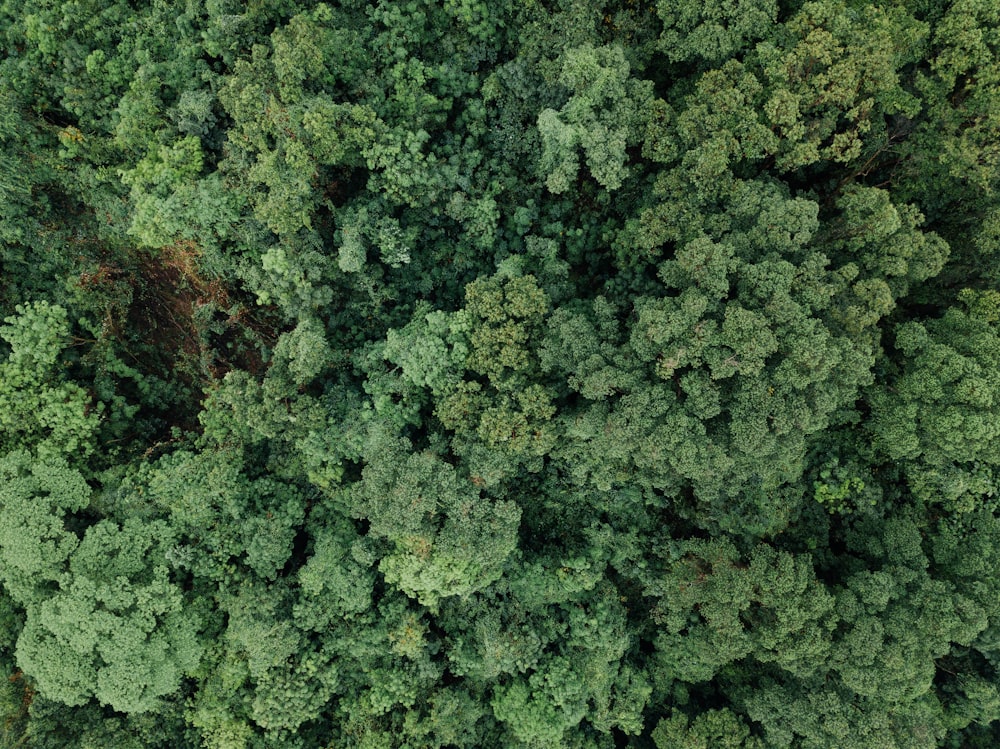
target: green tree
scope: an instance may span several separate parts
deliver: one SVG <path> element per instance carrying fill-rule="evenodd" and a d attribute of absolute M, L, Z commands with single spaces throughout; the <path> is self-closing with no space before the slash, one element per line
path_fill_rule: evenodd
<path fill-rule="evenodd" d="M 907 321 L 896 328 L 895 347 L 905 358 L 893 382 L 891 395 L 884 387 L 873 391 L 873 430 L 879 448 L 891 459 L 904 461 L 908 484 L 913 494 L 923 502 L 939 503 L 952 510 L 967 511 L 988 500 L 994 490 L 994 431 L 990 414 L 999 394 L 995 386 L 999 351 L 994 319 L 983 317 L 974 292 L 964 294 L 973 309 L 951 308 L 940 318 L 923 322 Z"/>
<path fill-rule="evenodd" d="M 753 0 L 735 3 L 716 2 L 702 3 L 684 3 L 660 2 L 656 4 L 656 11 L 664 26 L 657 45 L 670 61 L 704 60 L 709 63 L 718 63 L 734 56 L 765 36 L 767 29 L 777 22 L 778 6 L 773 0 Z"/>
<path fill-rule="evenodd" d="M 618 189 L 627 175 L 626 149 L 637 144 L 643 123 L 644 104 L 651 98 L 651 86 L 630 76 L 629 66 L 620 47 L 585 47 L 565 50 L 560 83 L 574 93 L 561 110 L 544 109 L 538 116 L 538 126 L 542 144 L 541 171 L 546 175 L 546 185 L 553 193 L 562 193 L 568 190 L 576 179 L 579 166 L 578 149 L 583 148 L 588 169 L 596 181 L 608 190 Z"/>
<path fill-rule="evenodd" d="M 67 378 L 59 360 L 69 342 L 68 314 L 64 308 L 44 302 L 37 302 L 31 305 L 18 307 L 16 316 L 5 318 L 6 325 L 0 327 L 0 334 L 10 347 L 9 354 L 0 366 L 0 426 L 4 433 L 0 446 L 5 451 L 24 449 L 36 451 L 41 459 L 69 458 L 79 461 L 94 450 L 94 439 L 100 416 L 100 404 L 96 404 L 84 389 Z"/>
<path fill-rule="evenodd" d="M 501 575 L 505 560 L 515 550 L 520 511 L 513 502 L 484 498 L 470 480 L 457 472 L 447 463 L 429 452 L 411 453 L 403 443 L 396 446 L 385 445 L 368 459 L 361 482 L 352 490 L 352 513 L 369 521 L 371 535 L 391 542 L 393 548 L 382 558 L 379 567 L 387 582 L 434 611 L 441 599 L 450 596 L 467 596 L 493 582 Z"/>
<path fill-rule="evenodd" d="M 123 525 L 104 520 L 90 527 L 70 556 L 67 569 L 58 577 L 59 588 L 46 597 L 28 602 L 26 621 L 17 643 L 17 662 L 34 680 L 42 694 L 73 707 L 93 698 L 122 712 L 139 713 L 158 709 L 162 699 L 178 691 L 182 677 L 197 667 L 202 647 L 197 638 L 198 620 L 184 607 L 182 592 L 170 579 L 161 547 L 170 541 L 169 527 L 162 523 L 148 524 L 134 518 Z"/>

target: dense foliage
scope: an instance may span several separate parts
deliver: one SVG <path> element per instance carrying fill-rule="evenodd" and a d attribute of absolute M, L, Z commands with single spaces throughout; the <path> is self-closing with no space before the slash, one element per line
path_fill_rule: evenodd
<path fill-rule="evenodd" d="M 1000 14 L 997 0 L 284 0 L 1 0 L 0 22 L 0 746 L 63 749 L 342 749 L 525 747 L 531 749 L 985 748 L 1000 745 Z"/>

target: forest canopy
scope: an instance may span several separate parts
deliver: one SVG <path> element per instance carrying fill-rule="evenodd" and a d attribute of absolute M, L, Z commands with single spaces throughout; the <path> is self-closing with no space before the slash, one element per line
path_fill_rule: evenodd
<path fill-rule="evenodd" d="M 272 0 L 1 0 L 0 30 L 0 746 L 39 749 L 681 749 L 988 749 L 1000 743 L 1000 5 L 994 0 Z"/>

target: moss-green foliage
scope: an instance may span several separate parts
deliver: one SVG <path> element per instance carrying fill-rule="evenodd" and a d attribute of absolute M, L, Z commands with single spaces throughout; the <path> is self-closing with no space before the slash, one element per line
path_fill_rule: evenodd
<path fill-rule="evenodd" d="M 81 386 L 65 377 L 65 364 L 59 361 L 69 342 L 68 316 L 64 308 L 42 301 L 29 306 L 17 306 L 15 316 L 6 318 L 6 325 L 0 328 L 0 334 L 10 347 L 10 352 L 0 367 L 0 425 L 3 453 L 31 448 L 36 451 L 40 460 L 62 457 L 79 462 L 94 450 L 93 441 L 99 418 L 99 407 Z"/>
<path fill-rule="evenodd" d="M 1000 742 L 1000 250 L 1000 11 L 992 0 L 466 0 L 72 1 L 7 0 L 0 10 L 0 747 L 213 749 L 570 749 L 992 747 Z"/>

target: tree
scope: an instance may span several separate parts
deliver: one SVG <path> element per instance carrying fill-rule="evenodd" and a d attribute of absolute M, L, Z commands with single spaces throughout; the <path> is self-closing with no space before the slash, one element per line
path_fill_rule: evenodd
<path fill-rule="evenodd" d="M 729 3 L 716 2 L 706 3 L 657 3 L 656 10 L 663 24 L 663 30 L 657 44 L 670 61 L 704 60 L 709 63 L 716 63 L 725 61 L 764 37 L 765 29 L 777 22 L 778 8 L 776 3 L 770 0 L 754 0 L 749 2 Z"/>
<path fill-rule="evenodd" d="M 32 677 L 41 693 L 70 706 L 82 705 L 91 697 L 122 712 L 140 713 L 158 709 L 162 699 L 178 691 L 182 677 L 196 668 L 202 648 L 197 637 L 198 621 L 184 606 L 180 589 L 170 581 L 162 547 L 171 540 L 167 525 L 131 519 L 121 526 L 111 521 L 102 521 L 90 527 L 68 560 L 68 569 L 58 577 L 59 588 L 46 597 L 26 602 L 26 622 L 17 642 L 17 662 Z"/>
<path fill-rule="evenodd" d="M 651 577 L 646 592 L 661 598 L 652 612 L 653 621 L 660 625 L 656 641 L 657 677 L 667 684 L 672 678 L 692 683 L 710 681 L 722 668 L 750 655 L 760 663 L 771 663 L 791 674 L 804 677 L 826 670 L 830 653 L 830 637 L 838 619 L 834 612 L 834 599 L 816 578 L 808 559 L 779 552 L 768 546 L 757 546 L 747 564 L 740 564 L 735 549 L 725 544 L 708 545 L 692 542 L 675 550 L 675 555 L 683 554 L 662 577 Z"/>
<path fill-rule="evenodd" d="M 429 452 L 411 453 L 403 443 L 371 455 L 363 472 L 363 479 L 352 491 L 352 514 L 369 520 L 371 534 L 392 543 L 392 549 L 382 558 L 379 567 L 387 582 L 434 611 L 442 598 L 455 595 L 465 597 L 495 581 L 501 575 L 505 560 L 514 551 L 520 511 L 513 502 L 491 500 L 483 496 L 468 479 L 464 479 L 447 463 Z"/>
<path fill-rule="evenodd" d="M 58 460 L 37 460 L 25 452 L 7 453 L 0 461 L 3 479 L 2 500 L 0 507 L 0 531 L 3 541 L 0 545 L 1 577 L 5 591 L 21 606 L 46 598 L 56 591 L 67 561 L 79 545 L 79 537 L 66 527 L 69 516 L 86 508 L 91 500 L 91 490 L 81 474 Z"/>
<path fill-rule="evenodd" d="M 10 353 L 0 367 L 0 423 L 5 433 L 0 449 L 5 452 L 17 449 L 36 451 L 41 459 L 70 458 L 78 461 L 94 450 L 93 442 L 100 417 L 100 408 L 82 388 L 65 377 L 59 359 L 69 342 L 68 314 L 64 308 L 44 302 L 38 302 L 31 305 L 18 307 L 16 316 L 5 318 L 6 325 L 0 327 L 0 335 L 10 346 Z"/>
<path fill-rule="evenodd" d="M 560 111 L 545 109 L 538 115 L 538 126 L 542 142 L 541 170 L 546 176 L 546 186 L 554 193 L 566 192 L 576 178 L 579 167 L 577 149 L 583 149 L 589 171 L 596 181 L 608 190 L 618 189 L 627 174 L 625 149 L 636 144 L 643 124 L 643 104 L 652 97 L 649 84 L 631 78 L 623 50 L 619 47 L 584 47 L 565 50 L 560 83 L 574 93 Z"/>
<path fill-rule="evenodd" d="M 902 369 L 892 383 L 892 396 L 883 388 L 874 391 L 872 399 L 874 416 L 873 429 L 879 448 L 892 459 L 905 461 L 909 489 L 923 502 L 939 503 L 955 511 L 969 511 L 993 493 L 993 445 L 996 438 L 989 415 L 998 396 L 995 384 L 999 351 L 994 321 L 980 313 L 983 308 L 974 292 L 964 294 L 972 309 L 951 308 L 940 318 L 923 322 L 910 321 L 896 328 L 895 346 L 905 357 Z"/>

